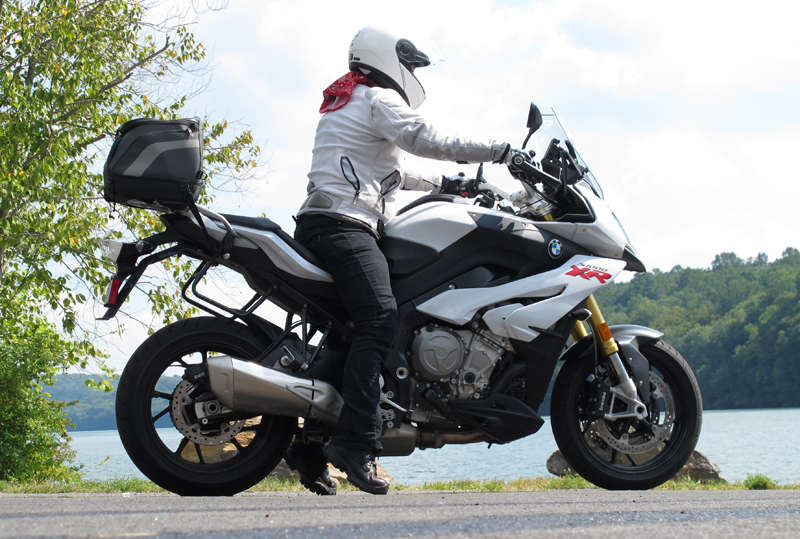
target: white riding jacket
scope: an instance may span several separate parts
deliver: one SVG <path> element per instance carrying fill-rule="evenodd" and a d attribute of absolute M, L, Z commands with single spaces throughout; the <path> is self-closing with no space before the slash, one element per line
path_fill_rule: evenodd
<path fill-rule="evenodd" d="M 442 177 L 437 174 L 417 172 L 401 165 L 405 152 L 423 157 L 444 160 L 467 162 L 499 161 L 506 151 L 508 145 L 493 140 L 479 141 L 456 134 L 441 132 L 410 108 L 395 90 L 357 85 L 345 107 L 324 114 L 318 124 L 307 191 L 309 196 L 298 211 L 298 215 L 305 213 L 333 213 L 355 219 L 377 230 L 379 221 L 384 223 L 389 219 L 385 212 L 387 202 L 392 202 L 396 189 L 431 191 L 440 187 Z"/>

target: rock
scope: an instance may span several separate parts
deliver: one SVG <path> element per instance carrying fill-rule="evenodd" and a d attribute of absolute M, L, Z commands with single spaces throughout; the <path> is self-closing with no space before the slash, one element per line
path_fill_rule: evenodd
<path fill-rule="evenodd" d="M 219 463 L 235 455 L 237 450 L 233 444 L 224 444 L 213 446 L 205 446 L 199 445 L 197 446 L 193 443 L 189 443 L 183 450 L 181 454 L 182 458 L 190 462 L 199 463 L 199 459 L 197 453 L 197 447 L 199 447 L 204 463 L 208 464 Z"/>
<path fill-rule="evenodd" d="M 299 474 L 295 471 L 289 468 L 288 464 L 282 459 L 276 467 L 268 476 L 268 477 L 277 479 L 281 480 L 290 479 L 299 479 Z"/>
<path fill-rule="evenodd" d="M 556 450 L 547 460 L 546 465 L 548 471 L 552 474 L 561 477 L 568 475 L 574 475 L 575 473 L 564 458 L 560 450 Z"/>
<path fill-rule="evenodd" d="M 727 483 L 728 481 L 722 473 L 717 465 L 701 453 L 695 450 L 686 465 L 676 474 L 675 479 L 679 479 L 687 477 L 695 481 L 708 482 L 720 482 Z M 556 450 L 548 459 L 546 465 L 549 472 L 554 475 L 561 477 L 575 473 L 571 468 L 564 458 L 560 450 Z"/>
<path fill-rule="evenodd" d="M 221 462 L 236 455 L 238 451 L 232 443 L 225 443 L 223 444 L 209 446 L 199 445 L 200 451 L 203 457 L 203 461 L 208 464 Z M 198 464 L 199 460 L 197 454 L 197 450 L 194 443 L 189 443 L 184 449 L 181 454 L 181 458 Z M 243 430 L 236 435 L 236 439 L 239 444 L 246 447 L 253 439 L 256 436 L 254 431 Z M 243 428 L 247 428 L 260 423 L 261 416 L 246 420 Z"/>
<path fill-rule="evenodd" d="M 676 474 L 675 479 L 679 479 L 687 477 L 695 481 L 706 482 L 717 482 L 728 483 L 727 479 L 721 472 L 718 466 L 709 459 L 703 454 L 695 450 L 686 465 Z"/>

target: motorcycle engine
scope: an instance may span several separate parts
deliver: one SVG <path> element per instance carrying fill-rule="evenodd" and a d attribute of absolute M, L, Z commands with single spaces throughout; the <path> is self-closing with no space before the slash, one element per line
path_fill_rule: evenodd
<path fill-rule="evenodd" d="M 489 379 L 496 365 L 506 350 L 511 350 L 510 344 L 507 340 L 485 331 L 474 332 L 466 330 L 457 330 L 434 324 L 430 324 L 415 331 L 411 352 L 411 362 L 417 378 L 429 381 L 439 382 L 446 386 L 450 397 L 459 399 L 476 398 L 488 387 Z"/>

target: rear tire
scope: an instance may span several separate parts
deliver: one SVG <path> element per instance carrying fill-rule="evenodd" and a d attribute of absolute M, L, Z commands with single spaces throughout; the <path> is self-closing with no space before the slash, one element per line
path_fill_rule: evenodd
<path fill-rule="evenodd" d="M 197 387 L 179 379 L 186 367 L 204 364 L 209 354 L 225 354 L 246 360 L 253 359 L 270 344 L 268 339 L 244 324 L 223 318 L 201 317 L 177 322 L 162 329 L 144 341 L 130 359 L 120 379 L 116 402 L 117 425 L 122 442 L 129 456 L 140 471 L 155 483 L 169 491 L 186 496 L 209 496 L 232 495 L 255 485 L 277 466 L 290 442 L 297 425 L 296 418 L 263 415 L 244 420 L 223 422 L 193 430 L 185 425 L 182 432 L 178 431 L 170 417 L 186 418 L 191 416 L 194 404 L 183 406 L 180 402 L 182 396 L 198 395 Z M 156 421 L 165 416 L 172 433 L 156 426 Z"/>
<path fill-rule="evenodd" d="M 645 420 L 628 419 L 612 421 L 590 418 L 589 413 L 592 384 L 596 379 L 594 357 L 575 359 L 564 364 L 555 382 L 551 403 L 551 419 L 553 431 L 558 447 L 573 470 L 595 485 L 610 490 L 641 490 L 653 488 L 672 478 L 683 467 L 690 457 L 699 437 L 702 420 L 702 402 L 699 388 L 690 367 L 679 353 L 665 342 L 658 340 L 641 346 L 640 351 L 650 363 L 651 398 L 648 407 L 649 417 Z M 600 379 L 612 377 L 610 366 L 601 363 L 599 367 Z"/>

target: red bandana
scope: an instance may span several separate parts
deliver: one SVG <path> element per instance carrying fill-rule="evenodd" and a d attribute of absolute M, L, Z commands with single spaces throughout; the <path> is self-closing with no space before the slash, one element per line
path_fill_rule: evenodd
<path fill-rule="evenodd" d="M 349 100 L 356 85 L 361 84 L 367 84 L 368 78 L 362 74 L 351 71 L 339 78 L 327 88 L 323 92 L 324 99 L 319 112 L 323 114 L 327 112 L 336 110 L 344 106 Z"/>

